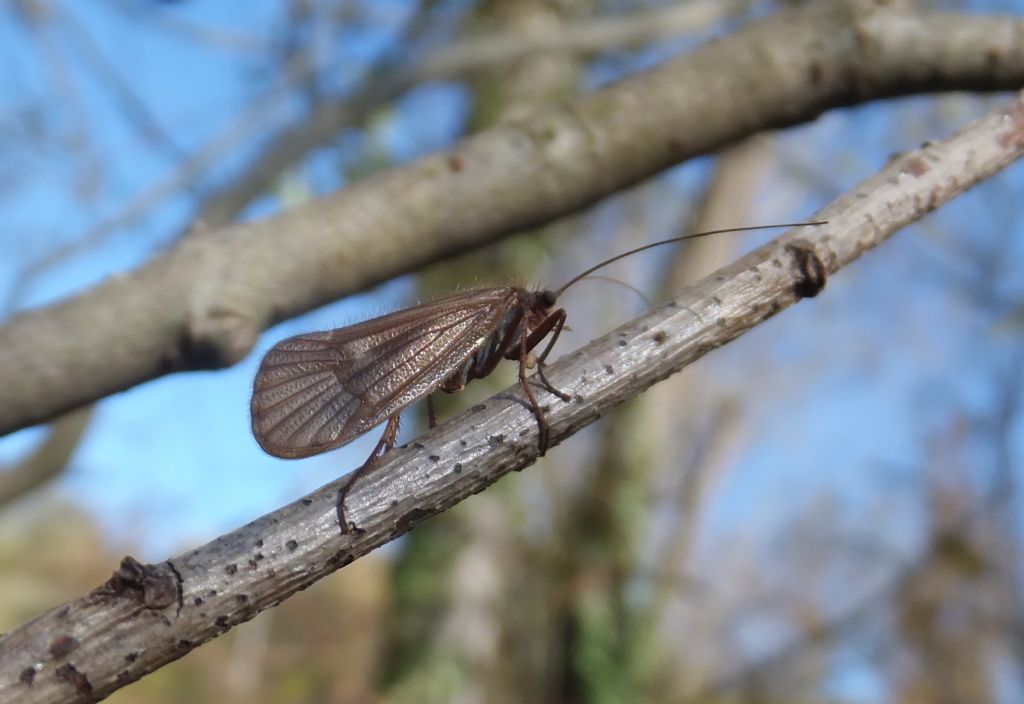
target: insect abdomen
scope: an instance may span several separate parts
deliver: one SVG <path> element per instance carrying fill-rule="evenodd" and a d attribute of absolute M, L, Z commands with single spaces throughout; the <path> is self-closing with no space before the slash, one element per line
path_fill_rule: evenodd
<path fill-rule="evenodd" d="M 503 317 L 494 329 L 460 367 L 453 372 L 438 388 L 447 393 L 457 393 L 471 380 L 485 377 L 490 374 L 503 358 L 513 342 L 519 339 L 523 317 L 523 308 L 518 301 L 510 306 Z"/>

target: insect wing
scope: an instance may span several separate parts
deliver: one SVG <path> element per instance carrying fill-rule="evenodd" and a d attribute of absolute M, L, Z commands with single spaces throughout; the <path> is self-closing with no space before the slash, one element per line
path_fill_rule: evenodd
<path fill-rule="evenodd" d="M 304 334 L 281 341 L 266 354 L 255 377 L 251 408 L 253 434 L 263 449 L 274 456 L 293 459 L 313 455 L 343 445 L 434 390 L 492 336 L 496 327 L 517 302 L 516 289 L 510 287 L 470 291 L 331 331 Z"/>

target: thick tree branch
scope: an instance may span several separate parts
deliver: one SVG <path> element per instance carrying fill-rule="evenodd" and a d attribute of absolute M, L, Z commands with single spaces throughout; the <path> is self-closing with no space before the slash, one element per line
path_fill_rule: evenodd
<path fill-rule="evenodd" d="M 556 49 L 576 55 L 585 55 L 678 34 L 717 22 L 739 11 L 748 0 L 716 0 L 642 12 L 622 17 L 581 20 L 563 31 L 535 31 L 528 41 L 519 33 L 507 32 L 466 40 L 432 54 L 414 65 L 399 65 L 389 56 L 371 71 L 355 94 L 317 105 L 309 119 L 283 128 L 246 168 L 242 175 L 203 197 L 196 211 L 196 219 L 209 228 L 217 228 L 233 221 L 246 206 L 269 189 L 283 170 L 315 149 L 331 144 L 342 130 L 364 123 L 381 106 L 425 81 L 456 80 L 468 74 L 511 63 L 533 53 Z M 406 45 L 412 45 L 422 29 L 413 27 Z"/>
<path fill-rule="evenodd" d="M 750 0 L 700 0 L 639 10 L 625 15 L 583 19 L 564 26 L 535 28 L 528 36 L 510 32 L 494 32 L 462 41 L 427 57 L 414 73 L 420 80 L 445 79 L 471 72 L 499 68 L 539 52 L 556 51 L 584 55 L 650 42 L 705 30 L 741 13 L 751 5 Z"/>
<path fill-rule="evenodd" d="M 392 451 L 347 493 L 346 516 L 358 528 L 341 531 L 335 503 L 344 480 L 333 482 L 300 500 L 194 550 L 158 565 L 141 565 L 128 557 L 112 579 L 86 596 L 39 616 L 0 639 L 0 700 L 7 702 L 83 702 L 100 698 L 154 670 L 412 528 L 421 521 L 486 488 L 509 471 L 523 469 L 537 458 L 537 425 L 520 389 L 516 385 L 420 437 L 419 441 Z M 538 389 L 539 401 L 547 406 L 552 441 L 560 442 L 613 408 L 814 291 L 817 275 L 838 270 L 903 227 L 1024 155 L 1024 92 L 1010 106 L 994 112 L 944 142 L 929 145 L 894 160 L 885 169 L 819 213 L 830 225 L 794 231 L 712 274 L 667 303 L 550 365 L 550 382 L 574 395 L 568 404 Z"/>
<path fill-rule="evenodd" d="M 757 131 L 807 121 L 830 107 L 925 90 L 1002 89 L 1024 84 L 1024 23 L 1017 20 L 933 13 L 911 14 L 865 0 L 848 0 L 784 12 L 653 70 L 561 107 L 539 111 L 527 120 L 504 124 L 462 142 L 454 149 L 378 175 L 304 208 L 258 223 L 241 224 L 189 239 L 138 271 L 114 278 L 67 302 L 19 316 L 0 329 L 0 433 L 10 432 L 172 371 L 223 367 L 242 358 L 269 324 L 455 253 L 575 211 L 672 165 Z"/>

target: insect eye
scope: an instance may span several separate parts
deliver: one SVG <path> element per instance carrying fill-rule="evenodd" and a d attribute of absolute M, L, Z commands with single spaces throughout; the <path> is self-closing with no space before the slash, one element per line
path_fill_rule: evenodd
<path fill-rule="evenodd" d="M 557 299 L 557 295 L 554 291 L 550 290 L 544 290 L 539 293 L 539 299 L 545 306 L 550 307 L 556 303 Z"/>

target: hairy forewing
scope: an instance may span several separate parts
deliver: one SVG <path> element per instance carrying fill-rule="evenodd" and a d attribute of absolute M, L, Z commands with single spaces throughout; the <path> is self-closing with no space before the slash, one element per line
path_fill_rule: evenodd
<path fill-rule="evenodd" d="M 506 287 L 469 291 L 336 330 L 304 334 L 281 341 L 266 354 L 255 377 L 251 408 L 253 433 L 262 448 L 272 455 L 285 458 L 307 457 L 339 446 L 377 425 L 406 406 L 432 392 L 490 338 L 517 301 L 517 288 Z"/>

